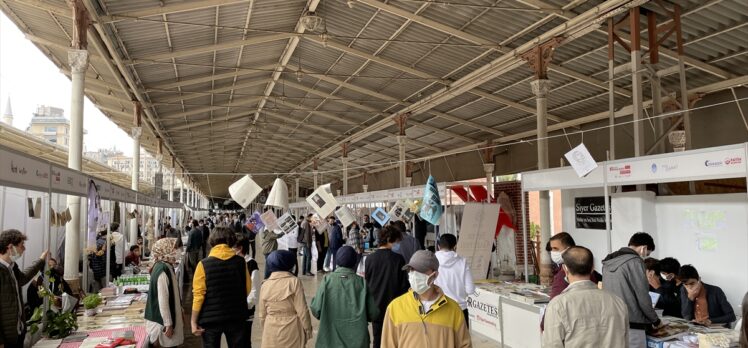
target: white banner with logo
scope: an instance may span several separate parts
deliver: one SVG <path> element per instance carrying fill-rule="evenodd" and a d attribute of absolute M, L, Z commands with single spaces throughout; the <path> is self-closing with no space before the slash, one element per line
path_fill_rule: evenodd
<path fill-rule="evenodd" d="M 606 166 L 608 184 L 613 185 L 625 185 L 647 183 L 659 183 L 681 181 L 690 181 L 689 177 L 695 180 L 704 180 L 712 178 L 733 177 L 744 177 L 746 173 L 746 157 L 744 145 L 713 148 L 709 149 L 644 157 L 640 159 L 632 159 L 609 162 Z"/>
<path fill-rule="evenodd" d="M 497 342 L 501 342 L 501 325 L 499 305 L 500 301 L 500 294 L 487 291 L 477 287 L 475 293 L 467 297 L 467 306 L 470 322 L 470 330 L 475 331 Z"/>

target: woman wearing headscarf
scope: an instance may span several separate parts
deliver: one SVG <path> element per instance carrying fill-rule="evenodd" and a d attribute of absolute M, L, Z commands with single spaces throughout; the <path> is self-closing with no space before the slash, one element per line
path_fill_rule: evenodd
<path fill-rule="evenodd" d="M 279 250 L 271 253 L 266 260 L 266 266 L 271 275 L 264 281 L 260 291 L 260 296 L 256 313 L 263 327 L 262 342 L 263 348 L 283 347 L 281 348 L 305 347 L 306 343 L 312 336 L 312 326 L 308 308 L 306 304 L 302 283 L 290 271 L 296 264 L 296 255 L 286 250 Z"/>
<path fill-rule="evenodd" d="M 368 290 L 364 279 L 356 274 L 355 268 L 358 262 L 358 253 L 350 246 L 343 246 L 337 252 L 334 259 L 338 267 L 335 271 L 325 277 L 310 305 L 311 312 L 320 322 L 316 343 L 316 347 L 369 347 L 370 343 L 368 324 L 379 314 L 379 310 Z"/>
<path fill-rule="evenodd" d="M 164 238 L 155 242 L 152 248 L 152 255 L 154 259 L 154 264 L 151 270 L 150 287 L 144 315 L 146 324 L 146 329 L 150 343 L 158 347 L 175 347 L 184 343 L 184 328 L 182 310 L 180 303 L 179 283 L 173 267 L 177 259 L 177 238 Z"/>

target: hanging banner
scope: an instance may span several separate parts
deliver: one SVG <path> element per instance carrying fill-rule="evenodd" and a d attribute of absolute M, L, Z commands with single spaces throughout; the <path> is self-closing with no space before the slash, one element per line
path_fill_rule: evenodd
<path fill-rule="evenodd" d="M 321 233 L 326 232 L 329 226 L 326 222 L 326 220 L 322 218 L 317 214 L 312 215 L 312 219 L 311 223 L 314 228 L 316 228 L 319 233 Z"/>
<path fill-rule="evenodd" d="M 289 206 L 288 201 L 288 191 L 287 184 L 281 178 L 276 178 L 266 201 L 265 206 L 271 206 L 278 207 L 283 209 L 288 210 Z"/>
<path fill-rule="evenodd" d="M 78 183 L 87 181 L 87 177 L 81 173 L 53 165 L 51 168 L 51 190 L 54 192 L 72 194 L 79 196 L 85 196 L 87 192 L 87 188 L 84 184 L 82 187 Z"/>
<path fill-rule="evenodd" d="M 575 220 L 576 228 L 585 229 L 606 230 L 605 215 L 605 200 L 603 196 L 598 196 L 596 197 L 579 197 L 575 198 Z"/>
<path fill-rule="evenodd" d="M 96 248 L 97 227 L 99 223 L 99 217 L 101 206 L 100 197 L 94 181 L 90 179 L 87 198 L 88 206 L 87 210 L 88 214 L 87 218 L 88 222 L 86 245 L 88 249 L 95 250 Z"/>
<path fill-rule="evenodd" d="M 260 216 L 265 228 L 266 228 L 273 231 L 278 229 L 277 220 L 277 218 L 274 212 L 270 210 L 268 210 Z"/>
<path fill-rule="evenodd" d="M 337 201 L 333 195 L 329 184 L 325 184 L 317 188 L 311 195 L 306 198 L 306 200 L 317 213 L 322 217 L 326 217 L 333 213 L 335 209 L 338 205 Z"/>
<path fill-rule="evenodd" d="M 421 218 L 434 225 L 438 225 L 439 219 L 443 213 L 443 208 L 440 199 L 438 187 L 433 176 L 429 176 L 429 177 L 424 189 L 423 202 L 419 212 Z"/>
<path fill-rule="evenodd" d="M 243 177 L 229 186 L 229 191 L 230 195 L 234 201 L 244 208 L 247 208 L 256 197 L 262 192 L 262 189 L 248 174 Z"/>
<path fill-rule="evenodd" d="M 598 165 L 586 147 L 583 143 L 582 143 L 564 155 L 565 157 L 580 178 L 586 176 L 598 167 Z"/>
<path fill-rule="evenodd" d="M 413 200 L 409 199 L 404 202 L 404 207 L 405 205 L 406 209 L 402 216 L 402 220 L 407 223 L 409 223 L 413 218 L 420 208 L 420 200 Z"/>
<path fill-rule="evenodd" d="M 390 220 L 390 216 L 383 208 L 379 207 L 371 214 L 371 217 L 378 223 L 382 226 L 383 226 Z"/>
<path fill-rule="evenodd" d="M 340 221 L 343 226 L 343 227 L 347 227 L 352 224 L 355 220 L 355 218 L 353 212 L 347 206 L 343 206 L 341 207 L 335 211 L 335 215 Z"/>
<path fill-rule="evenodd" d="M 393 221 L 397 221 L 402 220 L 404 214 L 406 210 L 407 209 L 404 201 L 402 200 L 398 200 L 393 206 L 390 210 L 389 212 L 390 220 Z"/>
<path fill-rule="evenodd" d="M 280 217 L 277 221 L 280 230 L 285 234 L 291 234 L 297 230 L 298 226 L 293 216 L 288 212 Z"/>
<path fill-rule="evenodd" d="M 260 233 L 265 226 L 265 225 L 262 221 L 261 214 L 257 211 L 255 211 L 250 218 L 250 223 L 252 223 L 253 224 L 251 230 L 256 233 Z"/>

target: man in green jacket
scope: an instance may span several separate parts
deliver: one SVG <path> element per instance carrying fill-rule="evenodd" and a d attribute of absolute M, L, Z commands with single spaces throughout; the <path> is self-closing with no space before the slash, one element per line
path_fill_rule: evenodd
<path fill-rule="evenodd" d="M 325 276 L 310 306 L 311 314 L 320 321 L 317 337 L 316 347 L 369 347 L 370 341 L 368 329 L 368 323 L 378 315 L 379 309 L 374 303 L 363 278 L 356 274 L 357 254 L 351 246 L 342 246 L 335 255 L 335 261 L 338 266 L 334 272 Z"/>

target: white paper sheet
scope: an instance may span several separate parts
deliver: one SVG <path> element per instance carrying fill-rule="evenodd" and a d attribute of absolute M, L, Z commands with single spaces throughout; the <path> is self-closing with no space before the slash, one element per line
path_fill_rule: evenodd
<path fill-rule="evenodd" d="M 268 195 L 265 205 L 279 207 L 288 210 L 289 206 L 288 199 L 288 191 L 287 184 L 281 178 L 276 178 L 271 190 Z"/>
<path fill-rule="evenodd" d="M 298 226 L 295 220 L 291 214 L 287 212 L 280 217 L 277 221 L 280 230 L 286 234 L 290 234 L 298 229 Z"/>
<path fill-rule="evenodd" d="M 234 201 L 236 201 L 241 207 L 245 208 L 261 193 L 262 189 L 249 175 L 246 175 L 237 181 L 230 185 L 229 190 L 230 195 Z"/>
<path fill-rule="evenodd" d="M 259 216 L 261 219 L 266 228 L 273 231 L 279 229 L 279 227 L 277 223 L 277 218 L 274 212 L 270 210 L 269 210 Z"/>
<path fill-rule="evenodd" d="M 585 145 L 582 143 L 564 155 L 565 157 L 571 165 L 579 177 L 584 177 L 598 167 L 598 166 L 594 159 L 589 152 Z"/>

